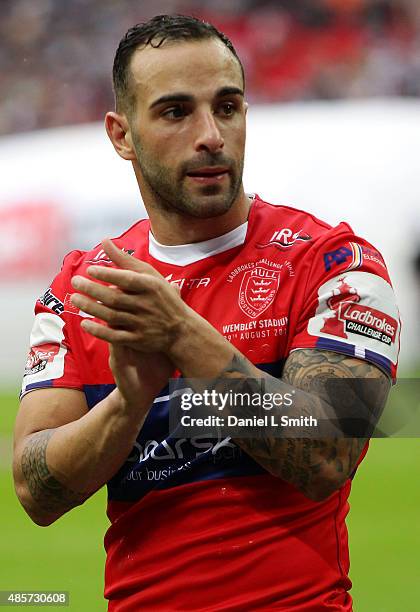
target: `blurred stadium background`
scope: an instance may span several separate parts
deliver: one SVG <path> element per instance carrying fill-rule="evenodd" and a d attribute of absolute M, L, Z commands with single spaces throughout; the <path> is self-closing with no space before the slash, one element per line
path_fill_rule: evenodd
<path fill-rule="evenodd" d="M 343 219 L 382 251 L 395 286 L 403 320 L 400 376 L 420 375 L 420 180 L 420 3 L 416 0 L 202 0 L 193 2 L 177 0 L 134 1 L 130 0 L 2 0 L 0 22 L 0 325 L 0 399 L 1 405 L 0 458 L 3 528 L 0 558 L 0 589 L 70 590 L 72 610 L 102 611 L 103 560 L 102 537 L 106 527 L 104 491 L 48 529 L 32 526 L 15 499 L 10 476 L 11 434 L 31 324 L 33 302 L 46 288 L 67 250 L 90 247 L 106 235 L 115 235 L 144 214 L 130 166 L 117 158 L 102 128 L 103 115 L 113 105 L 110 75 L 115 48 L 128 27 L 161 12 L 192 14 L 213 22 L 232 39 L 244 63 L 247 76 L 247 98 L 251 102 L 244 187 L 271 201 L 306 209 L 333 224 Z M 418 526 L 420 454 L 418 439 L 373 440 L 369 454 L 355 478 L 349 520 L 354 600 L 356 612 L 415 612 L 420 606 L 420 534 Z"/>

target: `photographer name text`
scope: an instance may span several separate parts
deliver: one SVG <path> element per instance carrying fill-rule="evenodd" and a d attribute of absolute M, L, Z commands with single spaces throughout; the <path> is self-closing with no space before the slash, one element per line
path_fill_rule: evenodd
<path fill-rule="evenodd" d="M 189 415 L 183 415 L 181 418 L 182 427 L 242 427 L 246 428 L 251 427 L 317 427 L 318 423 L 317 419 L 311 416 L 289 417 L 285 415 L 279 416 L 271 414 L 267 414 L 262 416 L 253 416 L 248 418 L 244 417 L 238 417 L 234 415 L 229 415 L 226 417 L 211 415 L 204 417 L 193 417 Z"/>

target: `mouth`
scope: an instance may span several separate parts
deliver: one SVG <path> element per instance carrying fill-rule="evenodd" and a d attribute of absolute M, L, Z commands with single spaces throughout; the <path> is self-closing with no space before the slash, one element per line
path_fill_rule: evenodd
<path fill-rule="evenodd" d="M 207 184 L 220 182 L 226 178 L 229 174 L 229 169 L 225 167 L 204 167 L 186 173 L 187 176 L 193 180 L 202 184 L 204 183 Z"/>

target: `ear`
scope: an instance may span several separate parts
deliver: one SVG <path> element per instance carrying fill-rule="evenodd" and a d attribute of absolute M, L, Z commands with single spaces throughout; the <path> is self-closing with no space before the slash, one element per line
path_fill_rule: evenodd
<path fill-rule="evenodd" d="M 105 117 L 105 129 L 117 153 L 125 160 L 135 160 L 136 158 L 131 136 L 130 128 L 126 116 L 115 112 L 108 112 Z"/>

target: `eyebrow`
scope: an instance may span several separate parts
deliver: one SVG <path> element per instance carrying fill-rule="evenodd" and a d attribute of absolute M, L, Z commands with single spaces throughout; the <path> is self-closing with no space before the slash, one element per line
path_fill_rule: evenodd
<path fill-rule="evenodd" d="M 174 92 L 176 93 L 164 95 L 155 100 L 149 107 L 151 109 L 159 105 L 171 102 L 194 102 L 194 97 L 193 95 L 181 92 Z M 226 86 L 219 89 L 216 93 L 215 97 L 219 98 L 224 97 L 230 95 L 239 95 L 244 97 L 244 93 L 243 90 L 237 87 L 230 86 Z"/>

